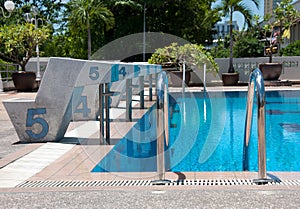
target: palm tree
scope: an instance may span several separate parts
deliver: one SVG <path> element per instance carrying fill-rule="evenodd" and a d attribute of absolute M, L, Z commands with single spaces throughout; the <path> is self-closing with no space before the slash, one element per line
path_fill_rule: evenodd
<path fill-rule="evenodd" d="M 70 13 L 69 19 L 71 24 L 74 28 L 75 27 L 83 28 L 87 30 L 88 40 L 88 59 L 90 59 L 91 55 L 92 48 L 91 43 L 91 21 L 97 21 L 97 23 L 102 25 L 103 27 L 103 31 L 111 29 L 114 25 L 114 19 L 113 14 L 110 10 L 106 8 L 100 0 L 71 0 L 69 5 Z"/>
<path fill-rule="evenodd" d="M 244 0 L 221 0 L 221 6 L 217 7 L 217 10 L 222 12 L 222 16 L 229 16 L 230 20 L 229 25 L 230 23 L 230 29 L 229 33 L 230 39 L 230 53 L 229 66 L 228 73 L 234 73 L 233 60 L 233 27 L 232 23 L 233 19 L 233 13 L 235 12 L 239 12 L 244 16 L 245 20 L 245 27 L 247 24 L 250 28 L 251 25 L 254 14 L 253 14 L 251 9 L 242 1 Z M 259 0 L 251 0 L 252 4 L 253 2 L 258 9 L 259 7 Z"/>

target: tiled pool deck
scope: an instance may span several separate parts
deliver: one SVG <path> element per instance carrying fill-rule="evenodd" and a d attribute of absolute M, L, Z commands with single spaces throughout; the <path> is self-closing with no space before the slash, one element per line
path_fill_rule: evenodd
<path fill-rule="evenodd" d="M 157 186 L 151 185 L 151 180 L 157 179 L 157 173 L 92 173 L 90 172 L 96 164 L 114 145 L 107 146 L 99 145 L 99 133 L 95 132 L 89 139 L 81 140 L 76 143 L 72 138 L 68 138 L 56 143 L 40 143 L 18 144 L 18 137 L 8 116 L 2 103 L 3 100 L 14 98 L 35 98 L 36 93 L 0 92 L 0 193 L 66 191 L 81 191 L 114 190 L 130 191 L 149 190 L 165 191 L 172 190 L 182 190 L 186 191 L 193 190 L 216 190 L 214 191 L 227 190 L 242 191 L 249 190 L 270 191 L 285 190 L 289 191 L 300 192 L 300 172 L 272 172 L 268 174 L 281 180 L 283 182 L 270 185 L 254 185 L 251 180 L 257 178 L 257 172 L 199 172 L 181 173 L 167 172 L 165 177 L 173 182 L 171 185 Z M 114 143 L 123 136 L 133 126 L 134 122 L 127 122 L 121 121 L 111 123 L 111 137 Z M 208 87 L 207 91 L 232 90 L 246 90 L 248 87 Z M 135 107 L 133 110 L 133 121 L 140 118 L 146 110 L 141 110 Z M 72 136 L 74 129 L 79 128 L 83 123 L 71 124 L 68 131 L 69 136 Z M 300 86 L 295 85 L 291 87 L 267 87 L 267 89 L 295 89 L 300 90 Z M 202 87 L 195 87 L 188 90 L 195 91 L 203 91 Z M 146 107 L 150 107 L 153 103 L 146 100 Z M 120 118 L 124 118 L 124 115 L 118 114 Z"/>

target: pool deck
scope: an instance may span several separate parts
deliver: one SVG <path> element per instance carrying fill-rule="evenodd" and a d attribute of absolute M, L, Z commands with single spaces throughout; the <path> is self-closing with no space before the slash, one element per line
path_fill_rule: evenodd
<path fill-rule="evenodd" d="M 33 193 L 40 192 L 47 199 L 48 195 L 53 194 L 54 202 L 60 199 L 65 202 L 67 198 L 64 193 L 55 199 L 55 192 L 71 192 L 67 195 L 73 196 L 75 192 L 83 192 L 81 196 L 88 196 L 85 201 L 97 195 L 89 192 L 98 192 L 107 195 L 113 195 L 118 198 L 129 195 L 134 199 L 140 196 L 135 205 L 125 205 L 129 200 L 123 200 L 124 204 L 119 204 L 108 198 L 108 202 L 101 202 L 102 206 L 108 207 L 114 205 L 118 208 L 144 208 L 140 205 L 150 208 L 161 206 L 155 204 L 164 201 L 160 199 L 151 207 L 149 200 L 140 200 L 150 195 L 165 195 L 166 200 L 170 194 L 178 207 L 195 208 L 199 203 L 203 207 L 213 208 L 218 206 L 229 207 L 234 205 L 238 208 L 245 207 L 261 207 L 254 202 L 265 196 L 276 198 L 273 202 L 264 202 L 264 207 L 292 207 L 300 205 L 300 199 L 295 197 L 300 194 L 300 172 L 269 172 L 268 176 L 276 179 L 280 179 L 281 183 L 262 185 L 256 185 L 251 181 L 257 177 L 257 172 L 185 172 L 181 173 L 167 172 L 164 178 L 174 182 L 168 185 L 152 185 L 151 181 L 158 179 L 157 173 L 91 173 L 92 168 L 110 151 L 113 145 L 99 145 L 99 133 L 95 132 L 87 139 L 76 140 L 76 130 L 84 127 L 85 123 L 72 123 L 69 127 L 66 138 L 54 143 L 36 143 L 20 144 L 18 137 L 1 101 L 14 98 L 23 98 L 34 99 L 37 93 L 18 93 L 12 92 L 0 92 L 0 200 L 5 202 L 4 208 L 22 206 L 27 207 L 23 199 L 24 195 L 33 202 L 35 198 Z M 111 122 L 111 134 L 112 142 L 115 143 L 127 133 L 134 124 L 134 122 L 125 122 L 121 120 Z M 247 86 L 237 87 L 207 87 L 207 91 L 247 91 Z M 212 200 L 215 204 L 209 202 L 205 204 L 197 202 L 201 200 L 205 201 L 204 197 L 211 199 L 211 194 L 223 201 L 223 206 Z M 291 90 L 300 90 L 299 84 L 285 87 L 266 87 L 266 90 L 286 89 Z M 136 107 L 133 111 L 133 121 L 142 117 L 146 110 L 141 110 Z M 52 204 L 44 199 L 40 199 L 40 206 L 48 206 Z M 124 119 L 124 114 L 115 108 L 116 117 Z M 186 89 L 192 91 L 203 91 L 203 87 L 195 87 Z M 150 107 L 153 103 L 146 100 L 145 106 Z M 203 195 L 198 196 L 191 191 L 200 191 Z M 243 204 L 246 200 L 253 201 L 252 205 Z M 285 203 L 279 202 L 278 198 L 284 198 Z M 187 194 L 188 198 L 177 201 Z M 15 203 L 11 199 L 6 197 L 14 197 Z M 101 203 L 94 200 L 96 205 Z M 169 91 L 179 90 L 174 88 Z M 194 199 L 189 199 L 192 194 Z M 171 207 L 171 203 L 165 206 Z M 73 204 L 69 203 L 66 208 Z M 90 204 L 86 202 L 86 207 Z"/>

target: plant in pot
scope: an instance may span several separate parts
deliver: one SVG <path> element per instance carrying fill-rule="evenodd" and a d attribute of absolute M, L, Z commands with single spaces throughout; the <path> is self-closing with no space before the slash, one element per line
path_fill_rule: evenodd
<path fill-rule="evenodd" d="M 245 25 L 251 26 L 252 17 L 253 17 L 251 10 L 244 2 L 243 0 L 222 0 L 221 5 L 216 8 L 225 17 L 229 16 L 229 26 L 230 50 L 229 67 L 227 73 L 222 73 L 222 77 L 223 85 L 226 86 L 237 85 L 239 80 L 239 73 L 234 70 L 233 63 L 233 43 L 234 45 L 233 38 L 233 16 L 234 12 L 239 12 L 245 19 Z M 251 0 L 251 1 L 258 9 L 259 1 L 255 0 Z"/>
<path fill-rule="evenodd" d="M 190 73 L 192 70 L 201 69 L 204 63 L 207 64 L 207 71 L 218 72 L 219 68 L 213 57 L 205 50 L 204 46 L 195 44 L 189 44 L 179 45 L 176 43 L 172 43 L 171 45 L 161 48 L 156 49 L 155 53 L 153 53 L 151 57 L 148 61 L 151 64 L 159 64 L 163 66 L 163 70 L 167 71 L 170 78 L 170 86 L 174 86 L 181 87 L 184 79 L 186 85 L 188 85 L 190 78 Z"/>
<path fill-rule="evenodd" d="M 1 49 L 0 54 L 0 58 L 5 61 L 15 63 L 21 67 L 21 71 L 16 72 L 12 75 L 15 87 L 19 91 L 33 91 L 37 86 L 36 80 L 36 76 L 34 72 L 26 72 L 25 68 L 30 58 L 34 55 L 37 44 L 42 44 L 44 40 L 46 40 L 50 33 L 50 30 L 46 26 L 36 29 L 34 24 L 28 23 L 23 24 L 9 25 L 2 25 L 0 28 L 0 47 Z"/>
<path fill-rule="evenodd" d="M 300 18 L 300 13 L 296 10 L 292 4 L 292 0 L 282 0 L 277 6 L 272 15 L 265 15 L 264 19 L 265 25 L 263 26 L 262 31 L 266 45 L 265 50 L 265 55 L 269 57 L 268 63 L 263 63 L 259 64 L 259 69 L 261 70 L 264 80 L 278 80 L 281 74 L 282 70 L 282 63 L 273 63 L 273 55 L 279 53 L 282 44 L 285 38 L 289 39 L 290 33 L 290 27 Z M 256 19 L 257 21 L 259 17 L 257 15 Z"/>

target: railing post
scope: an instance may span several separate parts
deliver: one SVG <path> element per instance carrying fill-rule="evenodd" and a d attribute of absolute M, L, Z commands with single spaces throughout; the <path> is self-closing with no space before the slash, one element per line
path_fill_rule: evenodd
<path fill-rule="evenodd" d="M 258 179 L 253 180 L 254 183 L 261 184 L 266 184 L 274 180 L 267 178 L 266 165 L 266 153 L 265 130 L 265 90 L 263 77 L 261 72 L 257 67 L 250 75 L 248 87 L 247 106 L 246 114 L 245 127 L 243 158 L 243 170 L 249 170 L 249 162 L 248 149 L 252 124 L 253 103 L 254 97 L 254 92 L 256 87 L 257 93 L 258 117 Z"/>
<path fill-rule="evenodd" d="M 168 145 L 169 137 L 169 123 L 168 100 L 168 81 L 167 76 L 165 72 L 161 72 L 158 76 L 156 87 L 157 87 L 157 115 L 156 119 L 157 141 L 157 166 L 158 180 L 151 181 L 153 185 L 164 185 L 168 183 L 170 183 L 170 181 L 165 179 L 165 151 L 164 153 L 165 140 L 167 145 Z"/>
<path fill-rule="evenodd" d="M 148 79 L 149 77 L 149 101 L 150 101 L 154 100 L 151 98 L 153 97 L 152 90 L 153 89 L 152 82 L 152 74 L 149 74 Z"/>
<path fill-rule="evenodd" d="M 144 76 L 139 76 L 139 87 L 140 103 L 140 109 L 144 109 L 145 108 L 144 105 Z"/>
<path fill-rule="evenodd" d="M 102 83 L 100 84 L 99 85 L 99 113 L 100 133 L 100 144 L 104 144 L 102 145 L 108 144 L 109 146 L 110 142 L 110 115 L 109 113 L 110 109 L 110 105 L 109 103 L 110 97 L 112 94 L 109 89 L 109 83 Z M 104 119 L 105 121 L 105 136 L 106 136 L 104 141 Z M 104 117 L 104 108 L 105 110 L 105 120 Z"/>
<path fill-rule="evenodd" d="M 132 79 L 130 78 L 128 79 L 126 79 L 126 120 L 127 122 L 131 122 L 132 120 Z"/>

